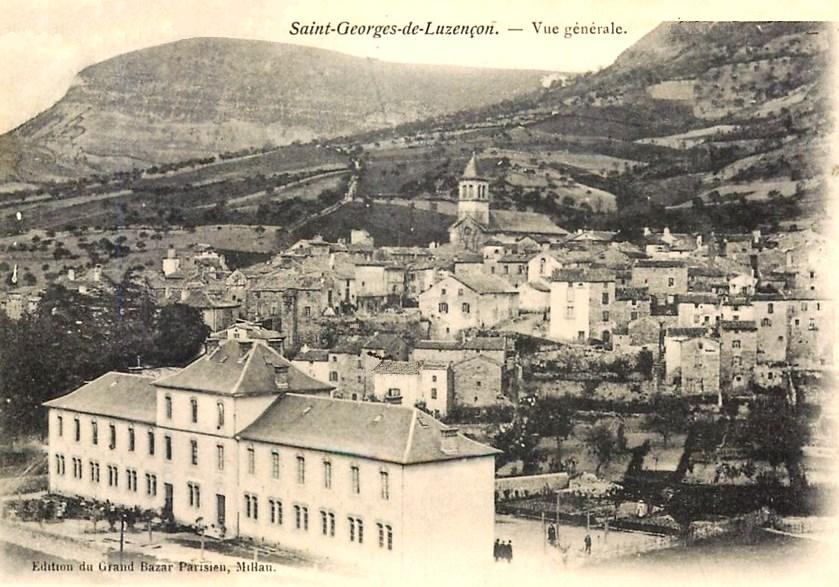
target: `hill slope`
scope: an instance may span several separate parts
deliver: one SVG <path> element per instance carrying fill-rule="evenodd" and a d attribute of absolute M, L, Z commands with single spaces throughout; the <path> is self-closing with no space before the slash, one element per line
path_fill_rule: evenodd
<path fill-rule="evenodd" d="M 396 64 L 355 57 L 330 51 L 281 43 L 213 38 L 196 38 L 136 51 L 88 67 L 79 74 L 65 96 L 57 104 L 0 139 L 0 178 L 34 181 L 108 171 L 195 158 L 251 147 L 347 135 L 497 102 L 538 89 L 542 72 Z"/>

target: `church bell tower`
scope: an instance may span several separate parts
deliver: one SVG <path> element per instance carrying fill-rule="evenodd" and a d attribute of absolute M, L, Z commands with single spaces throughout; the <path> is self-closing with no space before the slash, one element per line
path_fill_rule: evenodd
<path fill-rule="evenodd" d="M 471 217 L 483 225 L 489 225 L 490 196 L 488 179 L 480 174 L 477 156 L 473 154 L 467 165 L 459 182 L 458 203 L 458 220 L 467 217 Z"/>

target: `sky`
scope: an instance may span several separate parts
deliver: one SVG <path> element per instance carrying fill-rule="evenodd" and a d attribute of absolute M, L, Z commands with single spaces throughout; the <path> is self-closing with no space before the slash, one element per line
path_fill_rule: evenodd
<path fill-rule="evenodd" d="M 13 128 L 59 100 L 80 69 L 119 54 L 180 39 L 199 36 L 246 38 L 310 45 L 387 61 L 582 72 L 604 67 L 663 20 L 781 18 L 766 6 L 772 2 L 762 0 L 752 12 L 732 10 L 730 0 L 705 0 L 702 9 L 682 7 L 678 2 L 655 0 L 590 0 L 586 2 L 559 0 L 429 0 L 401 2 L 394 0 L 235 0 L 0 0 L 0 133 Z M 502 33 L 489 37 L 463 37 L 395 36 L 379 38 L 352 36 L 290 36 L 291 23 L 331 22 L 333 26 L 344 20 L 364 25 L 421 23 L 460 24 L 494 24 Z M 533 30 L 532 21 L 561 26 L 618 24 L 627 32 L 620 35 L 572 36 L 536 34 Z M 816 1 L 797 0 L 795 19 L 824 19 Z M 518 33 L 507 28 L 522 28 Z"/>

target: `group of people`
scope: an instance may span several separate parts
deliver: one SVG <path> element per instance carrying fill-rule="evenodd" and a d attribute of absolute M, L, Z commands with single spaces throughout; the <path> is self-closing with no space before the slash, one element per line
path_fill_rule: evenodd
<path fill-rule="evenodd" d="M 494 546 L 494 558 L 497 563 L 500 560 L 505 560 L 509 563 L 512 563 L 513 553 L 513 549 L 511 541 L 504 542 L 496 539 Z"/>

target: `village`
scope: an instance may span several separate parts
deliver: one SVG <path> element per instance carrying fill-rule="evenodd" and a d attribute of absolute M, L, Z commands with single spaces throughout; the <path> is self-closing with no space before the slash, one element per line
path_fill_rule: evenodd
<path fill-rule="evenodd" d="M 336 243 L 317 237 L 296 242 L 266 261 L 230 270 L 224 256 L 205 243 L 169 249 L 156 268 L 126 277 L 158 306 L 192 307 L 203 323 L 202 347 L 180 364 L 152 365 L 139 353 L 130 372 L 108 372 L 49 402 L 40 492 L 37 482 L 17 500 L 4 500 L 4 517 L 33 535 L 45 520 L 60 521 L 50 539 L 83 537 L 87 548 L 110 550 L 107 542 L 130 526 L 137 555 L 145 528 L 152 543 L 175 559 L 197 533 L 215 557 L 260 555 L 273 562 L 359 564 L 361 551 L 378 565 L 413 564 L 420 560 L 479 566 L 496 559 L 564 569 L 765 526 L 782 533 L 818 507 L 831 459 L 825 456 L 834 419 L 824 389 L 832 376 L 836 310 L 825 286 L 825 239 L 811 230 L 769 234 L 674 233 L 667 228 L 647 229 L 633 242 L 608 231 L 565 230 L 540 213 L 493 209 L 490 183 L 473 154 L 456 188 L 457 220 L 449 227 L 450 242 L 416 246 L 378 246 L 361 226 Z M 59 286 L 82 299 L 114 294 L 123 278 L 97 266 L 60 275 Z M 5 291 L 1 309 L 13 323 L 39 311 L 42 292 L 34 286 Z M 16 482 L 26 485 L 36 467 L 22 472 Z"/>

